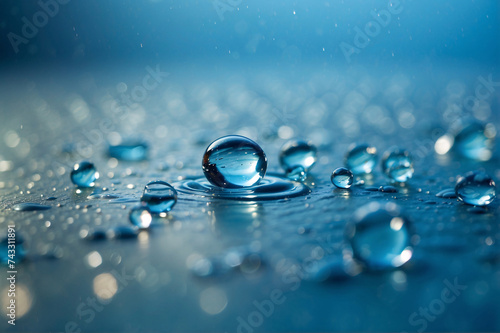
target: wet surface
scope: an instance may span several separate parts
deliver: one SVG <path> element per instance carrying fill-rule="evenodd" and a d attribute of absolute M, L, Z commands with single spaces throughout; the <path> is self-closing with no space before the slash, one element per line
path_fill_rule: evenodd
<path fill-rule="evenodd" d="M 26 256 L 17 269 L 17 322 L 14 331 L 62 331 L 80 328 L 84 331 L 233 331 L 359 331 L 473 330 L 481 331 L 500 330 L 500 239 L 498 198 L 485 208 L 465 205 L 452 192 L 459 175 L 481 168 L 496 181 L 500 177 L 498 145 L 488 161 L 468 160 L 455 152 L 437 155 L 434 144 L 456 120 L 472 116 L 499 129 L 500 90 L 494 92 L 483 107 L 470 114 L 450 114 L 450 108 L 474 92 L 477 75 L 489 75 L 488 68 L 475 73 L 440 70 L 431 78 L 420 73 L 356 72 L 342 73 L 317 69 L 287 72 L 274 71 L 208 73 L 180 66 L 142 101 L 128 105 L 116 88 L 127 84 L 130 90 L 147 74 L 142 68 L 101 73 L 97 71 L 34 73 L 21 77 L 9 73 L 0 82 L 0 108 L 2 115 L 0 146 L 0 233 L 5 237 L 8 225 L 15 224 L 17 237 L 23 237 Z M 289 139 L 310 140 L 318 149 L 318 161 L 303 183 L 309 189 L 269 200 L 224 200 L 222 192 L 203 180 L 202 155 L 211 141 L 228 134 L 244 135 L 261 145 L 268 159 L 268 182 L 283 174 L 278 160 L 280 149 Z M 344 260 L 349 246 L 344 239 L 344 227 L 358 208 L 373 201 L 395 203 L 403 209 L 417 236 L 412 259 L 397 269 L 374 272 Z M 406 184 L 392 183 L 381 171 L 380 160 L 371 176 L 356 176 L 350 189 L 336 189 L 329 180 L 333 170 L 344 165 L 344 156 L 352 143 L 366 143 L 377 148 L 379 156 L 395 145 L 411 152 L 415 173 Z M 152 180 L 164 180 L 178 189 L 178 201 L 172 211 L 157 219 L 148 230 L 139 230 L 129 222 L 129 211 L 138 205 L 145 185 Z M 74 163 L 91 160 L 101 175 L 93 189 L 77 189 L 69 179 Z M 110 155 L 109 148 L 132 138 L 148 146 L 148 159 L 119 160 L 121 150 Z M 8 284 L 2 278 L 0 300 L 5 306 Z M 189 179 L 198 179 L 199 188 L 188 187 Z M 450 290 L 450 297 L 442 301 L 443 290 Z M 419 309 L 430 308 L 428 318 Z M 0 329 L 8 328 L 4 319 Z"/>

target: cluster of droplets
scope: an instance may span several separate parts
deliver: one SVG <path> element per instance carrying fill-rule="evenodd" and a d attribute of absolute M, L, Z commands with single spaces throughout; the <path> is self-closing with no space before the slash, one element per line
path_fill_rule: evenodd
<path fill-rule="evenodd" d="M 164 181 L 156 180 L 148 183 L 144 189 L 140 201 L 140 205 L 131 209 L 129 216 L 130 222 L 136 227 L 140 229 L 145 229 L 149 228 L 157 217 L 164 217 L 169 213 L 176 203 L 178 194 L 174 187 Z M 73 183 L 79 188 L 90 188 L 95 186 L 95 181 L 99 178 L 99 174 L 93 163 L 87 161 L 83 161 L 75 164 L 70 176 Z M 130 145 L 125 148 L 121 147 L 119 151 L 127 156 L 126 160 L 137 160 L 133 156 L 138 158 L 140 154 L 134 155 L 138 145 Z M 94 194 L 88 197 L 97 195 L 98 198 L 103 197 L 98 194 Z M 138 146 L 143 148 L 148 146 Z M 28 208 L 18 208 L 24 210 Z M 42 208 L 37 207 L 38 210 Z"/>
<path fill-rule="evenodd" d="M 345 167 L 338 168 L 334 170 L 331 176 L 331 181 L 337 188 L 348 189 L 353 185 L 355 176 L 362 176 L 372 173 L 377 163 L 378 157 L 376 148 L 367 144 L 352 145 L 344 158 Z M 410 153 L 405 150 L 397 148 L 392 148 L 385 153 L 381 162 L 381 167 L 384 174 L 394 182 L 403 183 L 407 182 L 413 175 L 413 161 Z"/>

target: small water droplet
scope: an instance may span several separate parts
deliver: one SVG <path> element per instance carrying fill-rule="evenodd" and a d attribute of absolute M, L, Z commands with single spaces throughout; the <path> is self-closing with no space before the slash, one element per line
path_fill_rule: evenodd
<path fill-rule="evenodd" d="M 157 180 L 159 181 L 153 181 L 147 184 L 144 189 L 143 194 L 141 198 L 141 203 L 149 208 L 150 212 L 154 214 L 157 214 L 169 212 L 177 202 L 177 192 L 171 185 L 166 182 Z"/>
<path fill-rule="evenodd" d="M 393 203 L 381 204 L 383 203 L 374 202 L 361 207 L 355 211 L 353 220 L 346 225 L 345 235 L 352 247 L 354 258 L 365 264 L 368 267 L 374 269 L 384 269 L 398 267 L 409 261 L 413 254 L 412 241 L 412 234 L 410 231 L 409 221 L 401 212 L 399 207 Z"/>
<path fill-rule="evenodd" d="M 487 161 L 491 159 L 492 155 L 492 150 L 494 142 L 495 131 L 487 126 L 476 122 L 474 122 L 465 126 L 459 131 L 455 137 L 453 148 L 461 155 L 468 158 L 481 161 Z"/>
<path fill-rule="evenodd" d="M 353 174 L 368 174 L 372 172 L 377 162 L 378 157 L 376 148 L 371 146 L 367 144 L 360 144 L 352 147 L 347 153 L 345 157 L 345 164 L 348 169 L 352 171 Z"/>
<path fill-rule="evenodd" d="M 494 180 L 482 171 L 474 171 L 469 173 L 464 177 L 460 177 L 457 182 L 455 189 L 456 194 L 460 200 L 467 204 L 479 206 L 485 206 L 490 204 L 494 199 L 496 195 L 496 189 Z"/>
<path fill-rule="evenodd" d="M 148 144 L 141 140 L 128 140 L 130 141 L 125 141 L 118 145 L 109 145 L 108 150 L 108 155 L 113 158 L 124 161 L 141 161 L 147 159 L 148 149 Z"/>
<path fill-rule="evenodd" d="M 349 169 L 341 167 L 334 170 L 331 176 L 331 180 L 332 184 L 339 188 L 343 189 L 347 189 L 350 188 L 353 183 L 353 178 L 354 178 L 353 174 Z"/>
<path fill-rule="evenodd" d="M 132 224 L 141 229 L 145 229 L 149 228 L 152 222 L 153 218 L 151 213 L 148 207 L 143 206 L 139 206 L 132 209 L 131 210 L 129 215 L 129 219 Z"/>
<path fill-rule="evenodd" d="M 94 164 L 86 161 L 82 161 L 82 162 L 75 164 L 71 172 L 70 176 L 73 183 L 79 187 L 86 188 L 90 187 L 94 187 L 95 181 L 99 178 L 99 174 L 95 168 Z"/>
<path fill-rule="evenodd" d="M 16 211 L 32 211 L 43 210 L 47 210 L 51 208 L 51 206 L 43 205 L 35 203 L 21 203 L 13 206 L 12 209 Z"/>
<path fill-rule="evenodd" d="M 265 175 L 267 168 L 267 159 L 265 153 L 259 145 L 246 137 L 234 135 L 218 138 L 208 146 L 203 157 L 202 166 L 205 176 L 209 182 L 216 186 L 226 188 L 239 188 L 253 186 L 259 184 L 262 179 Z"/>
<path fill-rule="evenodd" d="M 386 152 L 382 160 L 382 171 L 391 179 L 397 182 L 405 182 L 412 178 L 414 172 L 413 165 L 413 161 L 411 156 L 408 151 L 397 148 L 391 150 Z"/>
<path fill-rule="evenodd" d="M 291 180 L 293 181 L 297 181 L 302 182 L 306 180 L 307 176 L 307 175 L 303 167 L 301 166 L 297 166 L 286 172 L 286 177 Z"/>
<path fill-rule="evenodd" d="M 391 193 L 396 193 L 398 192 L 397 188 L 393 187 L 395 186 L 385 185 L 387 186 L 380 186 L 379 190 L 380 192 Z"/>
<path fill-rule="evenodd" d="M 287 172 L 294 169 L 298 167 L 302 167 L 306 175 L 315 164 L 317 160 L 317 148 L 313 145 L 309 143 L 304 141 L 299 141 L 293 140 L 286 143 L 281 149 L 279 158 L 282 168 Z"/>

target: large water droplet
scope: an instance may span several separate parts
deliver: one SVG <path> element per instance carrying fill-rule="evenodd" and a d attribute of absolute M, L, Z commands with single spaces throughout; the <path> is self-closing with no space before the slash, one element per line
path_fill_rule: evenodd
<path fill-rule="evenodd" d="M 382 170 L 388 177 L 397 182 L 405 182 L 412 178 L 414 172 L 413 165 L 413 159 L 408 151 L 397 148 L 391 150 L 386 152 L 382 160 Z"/>
<path fill-rule="evenodd" d="M 377 151 L 375 147 L 370 146 L 367 144 L 361 144 L 352 147 L 347 153 L 345 157 L 345 164 L 348 169 L 352 171 L 353 174 L 368 174 L 372 172 L 377 162 Z"/>
<path fill-rule="evenodd" d="M 334 170 L 331 176 L 331 180 L 332 184 L 339 188 L 346 189 L 350 188 L 353 183 L 353 174 L 349 169 L 341 167 Z"/>
<path fill-rule="evenodd" d="M 485 206 L 490 204 L 494 200 L 496 193 L 495 183 L 485 172 L 475 171 L 474 172 L 470 172 L 464 177 L 459 178 L 455 187 L 455 192 L 459 199 L 467 204 L 479 206 Z"/>
<path fill-rule="evenodd" d="M 134 141 L 130 140 L 131 141 L 125 141 L 118 145 L 109 145 L 108 152 L 109 156 L 115 158 L 119 160 L 128 161 L 139 161 L 147 159 L 148 148 L 148 144 L 141 140 Z"/>
<path fill-rule="evenodd" d="M 32 211 L 43 210 L 47 210 L 51 208 L 51 206 L 43 205 L 35 203 L 21 203 L 13 206 L 12 209 L 16 211 Z"/>
<path fill-rule="evenodd" d="M 407 218 L 401 214 L 400 209 L 396 204 L 392 203 L 383 204 L 374 202 L 361 207 L 354 213 L 354 217 L 352 221 L 346 225 L 346 230 L 345 235 L 352 247 L 354 258 L 365 264 L 368 267 L 374 269 L 384 269 L 398 267 L 407 262 L 412 256 L 413 251 L 411 238 L 412 236 Z"/>
<path fill-rule="evenodd" d="M 482 161 L 490 160 L 492 156 L 492 150 L 494 143 L 495 131 L 491 125 L 487 126 L 475 122 L 466 126 L 455 136 L 454 145 L 454 149 L 463 156 L 472 159 Z"/>
<path fill-rule="evenodd" d="M 265 175 L 267 168 L 267 159 L 265 153 L 257 143 L 243 136 L 231 135 L 217 139 L 208 146 L 203 157 L 202 165 L 205 176 L 209 182 L 216 186 L 227 188 L 238 188 L 247 187 L 259 184 L 262 179 Z"/>
<path fill-rule="evenodd" d="M 162 181 L 152 181 L 145 186 L 141 199 L 141 203 L 149 208 L 150 212 L 154 214 L 157 214 L 169 212 L 177 202 L 177 192 L 171 185 L 166 182 Z"/>
<path fill-rule="evenodd" d="M 70 177 L 72 182 L 79 187 L 86 188 L 90 187 L 94 187 L 95 181 L 99 178 L 99 174 L 96 169 L 93 163 L 86 161 L 82 161 L 82 162 L 75 164 L 71 172 Z"/>
<path fill-rule="evenodd" d="M 303 168 L 304 172 L 307 174 L 316 162 L 317 158 L 317 148 L 313 145 L 307 142 L 303 141 L 297 141 L 293 140 L 286 143 L 281 149 L 280 155 L 279 157 L 280 163 L 285 172 L 289 173 L 295 170 L 299 167 Z"/>
<path fill-rule="evenodd" d="M 153 217 L 148 207 L 142 206 L 132 208 L 129 215 L 129 219 L 132 224 L 141 229 L 145 229 L 149 228 L 153 220 Z"/>

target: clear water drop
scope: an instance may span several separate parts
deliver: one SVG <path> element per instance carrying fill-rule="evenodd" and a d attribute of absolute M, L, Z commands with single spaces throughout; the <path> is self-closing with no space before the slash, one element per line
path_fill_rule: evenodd
<path fill-rule="evenodd" d="M 455 137 L 453 148 L 461 155 L 468 158 L 481 161 L 487 161 L 491 159 L 495 136 L 496 132 L 492 126 L 488 126 L 475 122 L 474 122 L 462 128 Z"/>
<path fill-rule="evenodd" d="M 177 192 L 171 185 L 166 182 L 157 180 L 148 183 L 145 187 L 141 199 L 141 203 L 147 206 L 151 213 L 156 214 L 165 213 L 170 211 L 177 202 Z"/>
<path fill-rule="evenodd" d="M 51 208 L 51 206 L 43 205 L 36 203 L 21 203 L 13 206 L 12 209 L 16 211 L 30 211 L 47 210 Z"/>
<path fill-rule="evenodd" d="M 206 179 L 212 184 L 219 187 L 228 188 L 240 188 L 258 185 L 265 175 L 267 168 L 267 159 L 265 153 L 259 145 L 246 137 L 234 135 L 218 138 L 208 146 L 203 157 L 202 166 Z"/>
<path fill-rule="evenodd" d="M 70 177 L 72 182 L 79 187 L 84 188 L 95 187 L 95 181 L 99 178 L 99 174 L 96 169 L 93 163 L 86 161 L 82 161 L 82 162 L 75 164 L 72 171 L 71 170 Z"/>
<path fill-rule="evenodd" d="M 147 159 L 148 150 L 149 146 L 145 141 L 139 140 L 128 140 L 130 141 L 125 141 L 118 145 L 109 145 L 108 150 L 108 155 L 119 160 L 128 161 L 141 161 Z"/>
<path fill-rule="evenodd" d="M 360 144 L 352 147 L 347 153 L 345 157 L 345 164 L 348 169 L 354 174 L 368 174 L 372 172 L 377 162 L 378 157 L 376 148 L 371 146 L 367 144 Z"/>
<path fill-rule="evenodd" d="M 306 175 L 315 164 L 317 160 L 317 148 L 313 145 L 309 143 L 304 141 L 299 141 L 293 140 L 286 143 L 281 149 L 280 155 L 279 157 L 280 163 L 283 169 L 288 172 L 298 167 L 302 167 Z"/>
<path fill-rule="evenodd" d="M 343 189 L 347 189 L 351 187 L 352 186 L 354 177 L 352 172 L 349 169 L 341 167 L 334 170 L 331 176 L 331 180 L 332 184 L 339 188 Z"/>
<path fill-rule="evenodd" d="M 148 207 L 144 206 L 140 206 L 132 208 L 129 214 L 129 219 L 132 224 L 137 227 L 141 229 L 145 229 L 149 228 L 153 220 L 153 217 Z"/>
<path fill-rule="evenodd" d="M 413 253 L 412 236 L 408 219 L 402 214 L 400 209 L 396 204 L 392 203 L 383 204 L 378 202 L 374 202 L 361 207 L 355 211 L 353 219 L 346 226 L 345 233 L 346 237 L 352 248 L 354 258 L 363 263 L 368 267 L 372 269 L 385 269 L 399 267 L 411 259 Z"/>
<path fill-rule="evenodd" d="M 494 199 L 496 195 L 496 189 L 494 180 L 482 171 L 475 171 L 474 172 L 470 172 L 464 177 L 459 178 L 455 187 L 455 192 L 458 198 L 466 204 L 478 206 L 485 206 L 490 204 Z"/>
<path fill-rule="evenodd" d="M 386 152 L 382 160 L 382 171 L 391 179 L 397 182 L 403 183 L 409 180 L 413 175 L 414 171 L 413 164 L 413 160 L 410 153 L 408 151 L 397 148 L 391 150 Z"/>
<path fill-rule="evenodd" d="M 286 177 L 291 180 L 293 181 L 297 181 L 302 182 L 306 180 L 307 176 L 307 175 L 303 167 L 301 166 L 297 166 L 286 172 Z"/>

